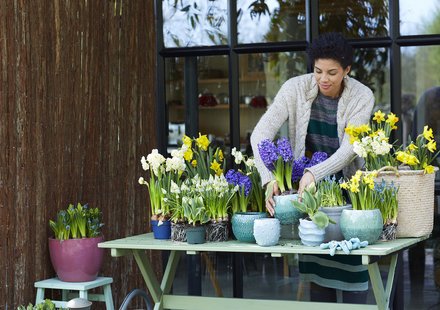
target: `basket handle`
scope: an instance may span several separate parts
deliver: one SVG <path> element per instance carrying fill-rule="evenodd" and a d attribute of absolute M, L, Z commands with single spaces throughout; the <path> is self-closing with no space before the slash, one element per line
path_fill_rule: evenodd
<path fill-rule="evenodd" d="M 399 177 L 399 173 L 397 168 L 393 166 L 385 166 L 377 170 L 378 173 L 387 171 L 391 171 L 395 173 L 397 177 L 398 175 Z"/>

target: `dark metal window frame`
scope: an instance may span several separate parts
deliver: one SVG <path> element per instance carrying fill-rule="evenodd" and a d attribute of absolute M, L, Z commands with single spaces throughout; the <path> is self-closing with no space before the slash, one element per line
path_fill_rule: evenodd
<path fill-rule="evenodd" d="M 198 108 L 193 103 L 192 107 L 189 102 L 197 102 L 196 97 L 198 93 L 197 86 L 197 66 L 196 56 L 203 56 L 228 55 L 229 71 L 230 121 L 230 136 L 231 146 L 239 147 L 240 141 L 239 79 L 238 64 L 238 54 L 292 51 L 305 51 L 308 44 L 319 34 L 318 28 L 319 15 L 318 0 L 306 0 L 306 41 L 273 42 L 267 43 L 237 44 L 237 26 L 236 22 L 237 0 L 228 1 L 229 26 L 228 31 L 228 45 L 207 46 L 180 48 L 165 48 L 163 43 L 162 0 L 155 0 L 157 64 L 157 84 L 156 93 L 157 133 L 158 149 L 165 155 L 167 147 L 167 133 L 168 129 L 165 100 L 165 59 L 171 57 L 185 57 L 185 85 L 186 117 L 185 121 L 188 135 L 195 136 L 198 131 Z M 428 35 L 400 36 L 399 9 L 399 0 L 389 0 L 389 36 L 385 37 L 358 39 L 349 40 L 355 48 L 369 48 L 382 47 L 389 48 L 390 54 L 390 92 L 391 110 L 399 116 L 401 113 L 400 99 L 401 95 L 401 58 L 400 47 L 408 46 L 440 45 L 440 35 Z M 396 138 L 401 138 L 401 128 L 396 134 Z M 311 72 L 310 63 L 308 68 Z"/>

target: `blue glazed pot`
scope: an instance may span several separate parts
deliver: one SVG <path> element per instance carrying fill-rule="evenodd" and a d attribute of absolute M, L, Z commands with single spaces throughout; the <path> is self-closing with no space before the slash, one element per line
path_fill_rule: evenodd
<path fill-rule="evenodd" d="M 280 236 L 280 223 L 278 219 L 274 218 L 262 218 L 260 219 L 255 219 L 254 222 L 253 233 L 257 244 L 261 246 L 273 246 L 277 244 L 279 240 Z"/>
<path fill-rule="evenodd" d="M 292 201 L 298 199 L 298 194 L 291 194 L 289 195 L 284 195 L 274 196 L 275 205 L 274 212 L 275 210 L 274 217 L 279 219 L 281 225 L 290 224 L 298 224 L 299 219 L 303 217 L 303 214 L 294 207 Z"/>
<path fill-rule="evenodd" d="M 205 230 L 205 225 L 195 226 L 190 225 L 188 226 L 187 226 L 185 230 L 186 230 L 187 243 L 190 244 L 200 244 L 205 243 L 205 234 L 206 228 Z"/>
<path fill-rule="evenodd" d="M 266 218 L 267 214 L 264 212 L 238 212 L 233 214 L 231 219 L 232 225 L 232 230 L 235 237 L 238 241 L 245 242 L 255 243 L 256 241 L 254 237 L 253 232 L 254 220 L 261 218 Z"/>
<path fill-rule="evenodd" d="M 349 210 L 345 209 L 347 210 L 343 210 L 340 219 L 340 225 L 341 231 L 345 239 L 348 240 L 352 238 L 359 238 L 361 242 L 367 240 L 369 244 L 375 243 L 379 238 L 381 234 L 383 227 L 383 222 L 381 213 L 379 209 L 367 210 Z"/>
<path fill-rule="evenodd" d="M 171 222 L 170 220 L 164 221 L 163 220 L 161 225 L 158 225 L 160 221 L 154 220 L 150 221 L 153 232 L 153 234 L 155 239 L 170 239 L 171 237 Z"/>

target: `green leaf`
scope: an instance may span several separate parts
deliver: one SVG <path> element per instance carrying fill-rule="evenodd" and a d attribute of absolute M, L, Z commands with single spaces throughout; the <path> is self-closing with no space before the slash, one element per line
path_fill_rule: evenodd
<path fill-rule="evenodd" d="M 312 221 L 321 229 L 323 229 L 327 227 L 329 223 L 329 219 L 327 215 L 323 212 L 322 211 L 318 211 L 312 216 L 311 217 Z"/>

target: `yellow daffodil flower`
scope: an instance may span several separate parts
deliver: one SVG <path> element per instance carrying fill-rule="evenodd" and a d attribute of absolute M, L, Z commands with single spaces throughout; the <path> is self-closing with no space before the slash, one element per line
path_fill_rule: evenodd
<path fill-rule="evenodd" d="M 383 121 L 385 121 L 385 113 L 384 113 L 380 110 L 378 110 L 378 111 L 374 113 L 374 115 L 373 120 L 377 122 L 379 124 Z"/>
<path fill-rule="evenodd" d="M 196 161 L 195 159 L 191 161 L 191 165 L 194 167 L 198 166 L 197 165 L 197 159 Z"/>
<path fill-rule="evenodd" d="M 222 171 L 221 166 L 216 160 L 212 160 L 214 161 L 212 162 L 210 168 L 218 175 L 220 175 Z"/>
<path fill-rule="evenodd" d="M 185 151 L 184 155 L 184 159 L 187 161 L 190 161 L 193 157 L 193 152 L 191 148 L 190 147 Z"/>
<path fill-rule="evenodd" d="M 396 129 L 398 127 L 394 125 L 399 121 L 399 118 L 393 113 L 389 113 L 387 117 L 387 118 L 386 122 L 389 123 L 392 129 Z"/>
<path fill-rule="evenodd" d="M 192 143 L 192 139 L 189 137 L 185 135 L 184 135 L 182 139 L 183 145 L 184 143 L 187 147 L 188 145 L 188 148 L 191 148 Z"/>
<path fill-rule="evenodd" d="M 423 135 L 426 140 L 430 141 L 434 138 L 432 128 L 431 130 L 428 126 L 424 126 Z"/>
<path fill-rule="evenodd" d="M 210 143 L 209 138 L 208 140 L 207 135 L 201 135 L 199 132 L 199 136 L 196 140 L 197 146 L 204 151 L 207 151 L 208 147 Z"/>
<path fill-rule="evenodd" d="M 436 150 L 436 144 L 435 140 L 430 140 L 427 145 L 428 150 L 432 153 L 434 153 Z"/>
<path fill-rule="evenodd" d="M 427 165 L 426 162 L 423 166 L 424 170 L 424 174 L 429 174 L 434 173 L 434 166 L 431 165 Z"/>
<path fill-rule="evenodd" d="M 340 184 L 340 187 L 343 189 L 348 190 L 349 188 L 349 186 L 347 182 L 344 182 Z"/>
<path fill-rule="evenodd" d="M 360 125 L 357 129 L 360 134 L 367 133 L 371 131 L 371 129 L 369 125 L 367 124 L 362 124 L 364 125 Z"/>
<path fill-rule="evenodd" d="M 409 151 L 413 151 L 419 148 L 413 143 L 412 143 L 407 147 Z"/>
<path fill-rule="evenodd" d="M 219 160 L 222 162 L 224 160 L 224 156 L 222 150 L 219 148 L 218 148 L 215 155 L 218 156 Z"/>

